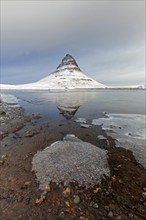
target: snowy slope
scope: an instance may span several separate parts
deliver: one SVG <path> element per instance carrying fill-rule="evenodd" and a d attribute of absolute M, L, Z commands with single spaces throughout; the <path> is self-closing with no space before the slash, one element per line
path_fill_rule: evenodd
<path fill-rule="evenodd" d="M 87 77 L 85 74 L 80 71 L 76 70 L 67 69 L 63 67 L 64 68 L 60 70 L 51 74 L 47 77 L 46 77 L 38 82 L 36 83 L 39 85 L 42 87 L 42 86 L 47 87 L 48 84 L 51 89 L 56 88 L 54 89 L 61 88 L 66 89 L 83 88 L 105 88 L 106 86 L 102 84 L 97 82 L 91 78 Z"/>
<path fill-rule="evenodd" d="M 108 86 L 108 88 L 115 89 L 146 89 L 146 85 L 129 85 L 125 86 Z"/>
<path fill-rule="evenodd" d="M 64 89 L 62 90 L 75 89 L 102 88 L 106 88 L 106 86 L 98 82 L 84 74 L 81 70 L 77 64 L 75 60 L 71 55 L 67 54 L 62 60 L 61 64 L 59 64 L 59 65 L 55 71 L 46 77 L 35 83 L 26 84 L 20 85 L 1 85 L 1 89 L 30 89 L 51 90 L 55 89 L 56 90 Z"/>

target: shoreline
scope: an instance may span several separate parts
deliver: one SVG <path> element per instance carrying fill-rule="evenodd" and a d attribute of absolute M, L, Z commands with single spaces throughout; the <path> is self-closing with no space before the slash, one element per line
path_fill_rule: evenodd
<path fill-rule="evenodd" d="M 37 88 L 25 88 L 27 89 L 23 88 L 23 89 L 10 87 L 6 88 L 8 87 L 1 87 L 0 85 L 1 90 L 4 91 L 24 91 L 29 92 L 33 91 L 32 92 L 36 91 L 39 92 L 46 91 L 50 93 L 61 93 L 65 92 L 69 93 L 76 92 L 92 92 L 96 91 L 95 92 L 99 90 L 100 91 L 117 90 L 121 90 L 125 91 L 126 90 L 130 90 L 137 91 L 137 90 L 141 91 L 145 91 L 146 89 L 146 88 L 132 88 L 128 87 L 123 88 L 119 87 L 118 89 L 118 87 L 112 88 L 109 87 L 105 88 L 83 88 L 69 89 L 71 88 L 64 89 L 66 88 L 58 89 L 53 89 L 45 88 L 47 89 Z"/>
<path fill-rule="evenodd" d="M 19 111 L 15 111 L 13 106 L 13 110 L 9 108 L 11 117 L 6 120 L 6 127 L 1 125 L 1 129 L 5 129 L 5 133 L 1 134 L 1 161 L 3 161 L 0 167 L 0 179 L 1 185 L 0 189 L 1 211 L 1 220 L 14 219 L 50 219 L 54 220 L 61 219 L 78 219 L 82 220 L 103 219 L 144 219 L 146 210 L 145 197 L 144 199 L 146 184 L 145 186 L 146 172 L 142 165 L 138 164 L 130 151 L 123 148 L 116 148 L 113 139 L 107 136 L 100 126 L 93 126 L 86 129 L 82 127 L 76 122 L 69 120 L 60 123 L 52 121 L 41 122 L 37 123 L 38 114 L 29 114 L 20 108 Z M 43 200 L 39 200 L 43 192 L 39 189 L 35 174 L 32 170 L 32 159 L 38 150 L 42 150 L 56 141 L 63 139 L 68 133 L 73 134 L 82 140 L 90 143 L 102 149 L 106 149 L 108 152 L 108 159 L 111 175 L 110 177 L 103 179 L 101 185 L 98 184 L 88 189 L 84 187 L 79 186 L 77 182 L 70 183 L 68 187 L 70 189 L 68 194 L 65 194 L 67 187 L 60 183 L 61 184 L 50 183 L 48 191 Z M 108 140 L 101 140 L 97 139 L 97 135 L 104 135 Z M 17 126 L 20 122 L 21 126 Z M 7 111 L 5 113 L 9 115 Z"/>

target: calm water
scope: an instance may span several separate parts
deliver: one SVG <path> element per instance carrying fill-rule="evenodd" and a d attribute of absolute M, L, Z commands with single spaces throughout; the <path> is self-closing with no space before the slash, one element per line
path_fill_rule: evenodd
<path fill-rule="evenodd" d="M 27 111 L 32 112 L 40 112 L 44 118 L 48 118 L 59 119 L 63 118 L 63 116 L 59 114 L 59 110 L 58 110 L 57 106 L 74 107 L 78 108 L 77 113 L 76 111 L 76 116 L 79 117 L 93 118 L 93 116 L 99 116 L 104 111 L 111 113 L 132 114 L 142 114 L 142 115 L 146 114 L 145 103 L 145 91 L 141 90 L 97 90 L 99 91 L 80 92 L 54 93 L 50 93 L 46 91 L 35 91 L 37 92 L 32 91 L 28 92 L 24 91 L 5 91 L 4 93 L 12 94 L 16 96 L 19 100 L 20 105 L 22 105 Z"/>
<path fill-rule="evenodd" d="M 124 147 L 131 150 L 136 158 L 142 165 L 146 167 L 145 156 L 145 137 L 146 125 L 145 116 L 146 112 L 145 99 L 145 90 L 96 90 L 98 91 L 78 92 L 54 93 L 50 93 L 47 91 L 3 91 L 3 93 L 13 94 L 19 99 L 19 103 L 26 111 L 31 112 L 39 112 L 43 118 L 40 120 L 49 120 L 62 121 L 68 119 L 73 120 L 76 118 L 85 118 L 88 124 L 92 124 L 93 120 L 96 119 L 97 120 L 94 126 L 101 125 L 108 135 L 114 137 L 116 140 L 116 146 Z M 106 120 L 104 119 L 103 112 L 108 112 L 109 116 Z"/>

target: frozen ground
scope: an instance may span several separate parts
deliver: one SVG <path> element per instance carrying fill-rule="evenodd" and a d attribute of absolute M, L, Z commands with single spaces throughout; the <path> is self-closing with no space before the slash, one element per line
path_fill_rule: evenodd
<path fill-rule="evenodd" d="M 110 172 L 107 160 L 107 151 L 101 149 L 89 143 L 83 141 L 79 139 L 73 135 L 68 135 L 64 137 L 63 141 L 58 141 L 54 143 L 50 146 L 46 148 L 42 151 L 37 152 L 33 159 L 32 163 L 33 165 L 32 170 L 36 172 L 37 179 L 40 185 L 40 189 L 45 189 L 45 186 L 52 181 L 58 183 L 62 181 L 66 184 L 73 181 L 78 181 L 79 185 L 83 185 L 87 186 L 92 185 L 99 183 L 104 176 L 109 176 Z"/>

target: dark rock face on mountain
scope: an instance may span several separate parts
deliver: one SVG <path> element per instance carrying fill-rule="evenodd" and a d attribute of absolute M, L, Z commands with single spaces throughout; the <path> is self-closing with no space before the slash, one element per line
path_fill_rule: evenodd
<path fill-rule="evenodd" d="M 81 70 L 78 65 L 76 61 L 71 55 L 67 54 L 66 55 L 62 60 L 62 61 L 57 68 L 56 71 L 64 70 L 65 69 L 72 70 L 81 71 Z"/>

